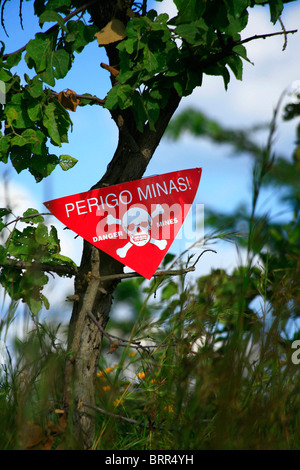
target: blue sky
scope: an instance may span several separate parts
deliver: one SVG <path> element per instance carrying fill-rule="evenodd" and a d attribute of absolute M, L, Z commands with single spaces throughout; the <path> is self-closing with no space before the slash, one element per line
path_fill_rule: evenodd
<path fill-rule="evenodd" d="M 300 32 L 289 37 L 286 50 L 282 51 L 284 36 L 250 42 L 247 47 L 249 58 L 255 65 L 244 63 L 244 81 L 239 82 L 232 78 L 228 91 L 224 90 L 222 78 L 205 76 L 203 86 L 181 102 L 178 112 L 191 105 L 227 126 L 247 127 L 257 123 L 270 121 L 273 110 L 281 93 L 300 77 L 299 62 Z M 10 175 L 10 198 L 17 204 L 16 211 L 18 216 L 30 205 L 44 212 L 43 201 L 88 190 L 103 175 L 116 147 L 117 141 L 117 129 L 107 110 L 97 106 L 78 108 L 75 113 L 70 113 L 75 128 L 69 137 L 69 144 L 52 148 L 53 153 L 71 155 L 79 160 L 72 170 L 64 172 L 58 167 L 49 178 L 37 185 L 28 171 L 17 175 L 12 168 Z M 164 138 L 149 165 L 145 176 L 196 167 L 203 167 L 203 173 L 195 203 L 221 211 L 228 211 L 242 202 L 251 203 L 251 166 L 248 156 L 234 157 L 227 146 L 215 146 L 204 140 L 198 140 L 185 133 L 179 141 L 174 142 Z M 69 88 L 80 94 L 88 92 L 104 98 L 110 87 L 109 74 L 100 67 L 100 62 L 106 62 L 104 51 L 94 41 L 81 55 L 77 55 L 74 66 L 68 76 L 56 83 L 55 92 Z M 6 52 L 12 52 L 25 44 L 38 29 L 37 21 L 32 15 L 32 2 L 23 2 L 23 14 L 24 32 L 19 25 L 19 2 L 13 0 L 5 5 L 5 26 L 10 38 L 7 38 L 1 28 L 0 37 L 6 44 Z M 272 25 L 269 20 L 269 8 L 259 7 L 250 13 L 249 25 L 242 34 L 243 38 L 257 34 L 268 33 L 281 30 L 280 24 Z M 206 272 L 212 267 L 232 267 L 236 260 L 235 247 L 221 245 L 218 255 L 208 253 L 205 262 L 199 268 L 200 272 Z M 53 218 L 50 222 L 58 226 L 64 254 L 71 256 L 76 262 L 80 261 L 82 241 L 66 231 Z M 295 125 L 280 122 L 275 150 L 291 155 L 295 134 Z M 300 25 L 300 2 L 296 1 L 286 6 L 282 19 L 286 29 L 297 29 Z M 270 208 L 275 213 L 281 210 L 276 197 L 266 192 L 260 206 Z M 168 11 L 171 17 L 177 11 L 170 0 L 151 3 L 159 12 Z M 180 240 L 174 247 L 185 249 Z"/>

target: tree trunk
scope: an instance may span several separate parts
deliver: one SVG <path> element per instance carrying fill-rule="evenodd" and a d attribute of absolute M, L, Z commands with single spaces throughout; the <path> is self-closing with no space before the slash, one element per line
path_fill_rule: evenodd
<path fill-rule="evenodd" d="M 97 326 L 89 317 L 91 313 L 104 329 L 108 321 L 114 290 L 119 281 L 101 281 L 100 277 L 116 274 L 123 272 L 123 265 L 111 257 L 85 241 L 80 268 L 75 280 L 75 296 L 78 300 L 74 304 L 70 325 L 68 345 L 68 356 L 65 368 L 65 381 L 64 400 L 65 406 L 73 416 L 73 434 L 77 447 L 87 449 L 92 447 L 94 436 L 94 422 L 90 405 L 94 405 L 95 383 L 97 368 L 102 342 L 102 334 Z M 143 134 L 136 130 L 134 118 L 130 110 L 115 112 L 111 114 L 119 129 L 119 141 L 115 154 L 102 179 L 90 189 L 94 189 L 137 179 L 142 177 L 153 154 L 158 145 L 170 119 L 179 104 L 180 99 L 175 90 L 173 90 L 168 104 L 162 111 L 157 123 L 155 133 L 146 126 Z"/>

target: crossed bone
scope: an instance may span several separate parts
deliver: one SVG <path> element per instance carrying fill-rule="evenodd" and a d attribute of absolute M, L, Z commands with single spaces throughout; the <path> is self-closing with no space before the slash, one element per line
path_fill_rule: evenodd
<path fill-rule="evenodd" d="M 130 242 L 128 242 L 124 247 L 117 249 L 116 253 L 122 258 L 126 257 L 128 250 L 134 245 Z M 148 241 L 152 244 L 156 246 L 161 250 L 165 249 L 167 242 L 166 240 L 157 240 L 152 238 Z M 108 225 L 117 224 L 121 225 L 122 221 L 119 219 L 114 218 L 110 213 L 107 217 L 107 223 Z M 151 214 L 151 218 L 153 218 L 157 215 L 165 213 L 163 208 L 159 203 Z"/>
<path fill-rule="evenodd" d="M 117 249 L 116 253 L 122 258 L 125 258 L 129 249 L 134 245 L 130 242 L 128 242 L 124 247 Z M 156 240 L 152 238 L 149 241 L 149 243 L 156 245 L 160 250 L 162 250 L 166 247 L 167 243 L 167 241 L 165 240 Z"/>

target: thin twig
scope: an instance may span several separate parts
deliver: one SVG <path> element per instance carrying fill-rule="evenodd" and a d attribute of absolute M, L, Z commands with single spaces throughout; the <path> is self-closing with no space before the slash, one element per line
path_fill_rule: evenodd
<path fill-rule="evenodd" d="M 241 40 L 234 43 L 234 46 L 238 45 L 242 45 L 253 40 L 261 39 L 265 39 L 269 37 L 280 35 L 285 35 L 285 38 L 287 34 L 294 34 L 298 32 L 298 30 L 291 30 L 287 31 L 285 30 L 279 32 L 271 33 L 260 35 L 255 35 Z"/>
<path fill-rule="evenodd" d="M 86 9 L 97 1 L 99 0 L 94 0 L 78 8 L 69 14 L 64 17 L 63 20 L 64 23 L 68 21 L 70 19 L 75 16 L 82 11 Z M 28 44 L 27 42 L 23 47 L 19 48 L 17 51 L 3 55 L 4 60 L 10 56 L 17 53 L 25 51 Z M 56 24 L 49 28 L 45 33 L 46 34 L 50 34 L 61 26 L 57 22 Z M 2 9 L 5 6 L 3 5 Z"/>
<path fill-rule="evenodd" d="M 127 340 L 111 334 L 107 332 L 97 320 L 92 313 L 89 312 L 87 315 L 95 324 L 103 335 L 107 338 L 111 346 L 114 342 L 118 341 L 118 346 L 122 347 L 126 347 L 130 345 L 130 347 L 137 350 L 141 349 L 145 351 L 145 352 L 149 352 L 148 350 L 152 348 L 153 349 L 157 348 L 158 346 L 157 344 L 151 345 L 143 346 L 140 341 L 137 341 Z M 164 344 L 160 344 L 160 348 L 164 346 Z"/>
<path fill-rule="evenodd" d="M 212 252 L 216 253 L 218 252 L 212 249 L 205 249 L 205 250 L 201 252 L 201 253 L 198 257 L 193 265 L 194 268 L 195 266 L 199 260 L 200 258 L 204 253 L 210 251 L 208 252 Z"/>
<path fill-rule="evenodd" d="M 278 19 L 282 28 L 283 32 L 285 38 L 283 46 L 282 51 L 286 51 L 285 50 L 287 46 L 287 32 L 284 25 L 282 20 L 280 16 Z"/>
<path fill-rule="evenodd" d="M 16 222 L 21 221 L 25 219 L 32 218 L 40 216 L 49 215 L 53 215 L 50 213 L 36 213 L 38 214 L 34 214 L 26 216 L 19 216 L 15 218 L 15 219 L 11 221 L 6 224 L 5 223 L 5 228 L 6 227 L 11 224 Z"/>
<path fill-rule="evenodd" d="M 85 95 L 81 95 L 74 93 L 75 98 L 82 99 L 84 99 L 94 101 L 100 105 L 103 106 L 105 103 L 105 99 L 98 98 L 97 96 Z M 59 93 L 56 92 L 52 90 L 50 90 L 53 95 L 57 97 L 58 97 Z"/>
<path fill-rule="evenodd" d="M 180 275 L 185 274 L 189 272 L 195 271 L 195 267 L 191 265 L 191 267 L 174 270 L 164 270 L 156 271 L 153 275 L 153 277 L 157 277 L 171 275 L 169 276 L 176 275 Z M 125 273 L 115 274 L 104 276 L 99 277 L 99 280 L 104 281 L 112 280 L 117 279 L 123 279 L 137 277 L 143 277 L 143 276 L 136 272 L 131 272 L 133 273 Z"/>
<path fill-rule="evenodd" d="M 97 320 L 92 313 L 89 312 L 87 315 L 95 324 L 103 335 L 107 338 L 110 344 L 112 344 L 113 341 L 111 337 Z"/>
<path fill-rule="evenodd" d="M 0 263 L 0 268 L 7 267 L 13 267 L 19 269 L 26 269 L 34 266 L 38 268 L 42 271 L 49 272 L 53 272 L 57 274 L 68 275 L 72 276 L 77 275 L 79 269 L 77 266 L 57 265 L 53 265 L 46 263 L 33 263 L 20 260 L 16 260 L 7 258 L 5 262 Z M 198 261 L 203 254 L 208 251 L 217 252 L 211 249 L 205 249 L 199 256 L 193 266 L 185 268 L 170 270 L 159 270 L 154 273 L 153 277 L 173 276 L 182 275 L 191 272 L 195 272 L 195 266 Z M 100 281 L 120 280 L 137 277 L 143 277 L 142 275 L 136 272 L 132 272 L 130 273 L 121 273 L 103 276 L 96 277 Z M 30 216 L 20 217 L 11 222 L 17 222 L 24 218 L 28 218 L 40 215 L 43 215 L 42 213 L 40 214 L 34 214 Z M 46 215 L 50 215 L 47 213 L 43 214 Z"/>
<path fill-rule="evenodd" d="M 2 3 L 1 14 L 1 24 L 5 33 L 7 37 L 9 37 L 5 27 L 4 20 L 4 15 L 3 17 L 4 12 L 4 8 L 7 1 L 8 0 L 4 0 L 3 5 Z"/>
<path fill-rule="evenodd" d="M 131 418 L 128 418 L 124 416 L 110 412 L 104 409 L 97 406 L 85 403 L 82 403 L 82 406 L 93 409 L 94 410 L 113 418 L 121 420 L 135 425 L 153 429 L 158 429 L 158 427 L 152 423 L 143 423 Z M 159 429 L 164 429 L 161 427 L 159 427 Z"/>
<path fill-rule="evenodd" d="M 269 37 L 280 35 L 284 35 L 291 34 L 295 34 L 299 30 L 290 30 L 288 31 L 282 31 L 273 33 L 269 33 L 260 35 L 256 35 L 234 42 L 226 47 L 220 52 L 211 55 L 204 59 L 199 61 L 199 67 L 204 68 L 208 67 L 223 59 L 232 54 L 232 51 L 235 46 L 242 45 L 248 42 L 259 39 L 265 39 Z"/>
<path fill-rule="evenodd" d="M 126 422 L 142 427 L 144 427 L 152 429 L 164 430 L 164 426 L 158 426 L 153 423 L 144 423 L 136 420 L 132 418 L 128 418 L 122 415 L 117 414 L 113 413 L 95 405 L 90 404 L 86 403 L 82 403 L 82 406 L 85 407 L 92 409 L 100 413 L 116 419 L 119 419 Z M 209 423 L 213 420 L 209 419 L 202 419 L 201 422 L 204 423 Z"/>

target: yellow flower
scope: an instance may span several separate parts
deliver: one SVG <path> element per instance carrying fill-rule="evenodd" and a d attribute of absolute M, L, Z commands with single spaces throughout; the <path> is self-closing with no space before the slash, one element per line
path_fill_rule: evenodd
<path fill-rule="evenodd" d="M 174 413 L 174 410 L 172 405 L 168 405 L 163 407 L 164 411 L 167 411 L 169 413 Z"/>
<path fill-rule="evenodd" d="M 111 387 L 109 386 L 111 385 L 107 385 L 102 387 L 103 391 L 105 391 L 105 392 L 110 390 Z"/>
<path fill-rule="evenodd" d="M 124 402 L 124 400 L 122 399 L 115 399 L 113 402 L 114 407 L 116 407 L 123 404 Z"/>
<path fill-rule="evenodd" d="M 145 373 L 143 372 L 139 372 L 138 375 L 139 379 L 144 379 L 145 377 Z"/>
<path fill-rule="evenodd" d="M 105 369 L 105 373 L 109 373 L 113 371 L 115 369 L 113 367 L 109 367 Z"/>
<path fill-rule="evenodd" d="M 103 377 L 104 376 L 104 372 L 103 371 L 99 371 L 97 374 L 97 377 Z"/>
<path fill-rule="evenodd" d="M 134 357 L 136 354 L 134 351 L 129 353 L 129 357 Z"/>

